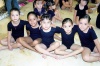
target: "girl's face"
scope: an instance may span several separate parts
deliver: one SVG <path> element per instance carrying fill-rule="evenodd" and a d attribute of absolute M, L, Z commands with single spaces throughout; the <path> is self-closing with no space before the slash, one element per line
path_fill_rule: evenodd
<path fill-rule="evenodd" d="M 79 27 L 81 31 L 85 31 L 87 28 L 88 30 L 89 24 L 87 19 L 80 19 L 79 23 Z"/>
<path fill-rule="evenodd" d="M 11 19 L 13 22 L 17 22 L 18 21 L 20 16 L 18 11 L 12 11 L 10 15 Z"/>
<path fill-rule="evenodd" d="M 41 9 L 43 5 L 42 2 L 43 1 L 36 1 L 36 7 L 37 9 Z"/>
<path fill-rule="evenodd" d="M 41 25 L 44 30 L 46 30 L 50 29 L 51 25 L 51 21 L 48 19 L 43 19 L 45 20 L 41 21 Z"/>
<path fill-rule="evenodd" d="M 69 34 L 70 34 L 72 30 L 73 26 L 71 22 L 66 22 L 68 23 L 64 23 L 62 27 L 68 35 Z"/>
<path fill-rule="evenodd" d="M 85 6 L 87 3 L 87 1 L 85 1 L 81 0 L 81 5 Z"/>
<path fill-rule="evenodd" d="M 54 5 L 53 4 L 52 9 L 56 9 L 56 6 Z"/>
<path fill-rule="evenodd" d="M 33 27 L 35 27 L 37 24 L 37 19 L 35 15 L 31 14 L 30 14 L 28 18 L 29 24 Z"/>

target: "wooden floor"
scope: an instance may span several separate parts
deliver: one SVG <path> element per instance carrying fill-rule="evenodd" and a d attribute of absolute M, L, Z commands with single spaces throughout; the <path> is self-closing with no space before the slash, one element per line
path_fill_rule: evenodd
<path fill-rule="evenodd" d="M 73 57 L 65 58 L 67 59 L 57 60 L 56 59 L 49 57 L 46 58 L 48 59 L 43 59 L 41 55 L 30 50 L 26 49 L 22 50 L 18 49 L 14 49 L 13 51 L 5 50 L 0 51 L 0 66 L 100 66 L 100 62 L 88 63 L 83 61 L 80 54 L 79 56 L 78 54 L 78 58 L 76 59 Z M 7 37 L 7 24 L 10 20 L 10 18 L 8 17 L 0 21 L 0 39 L 2 39 L 6 37 Z M 90 13 L 91 19 L 92 17 L 91 23 L 94 27 L 94 31 L 95 30 L 99 40 L 100 42 L 100 36 L 99 32 L 100 34 L 100 29 L 96 28 L 95 25 L 97 14 L 96 9 L 91 15 Z M 25 15 L 20 17 L 22 18 L 20 19 L 27 20 L 26 17 L 26 16 L 29 11 L 33 11 L 32 4 L 33 3 L 30 3 L 25 6 L 21 8 L 21 10 L 24 14 Z M 60 11 L 62 18 L 69 17 L 69 18 L 73 18 L 73 12 L 70 12 L 66 10 L 60 10 Z M 75 36 L 75 43 L 80 45 L 79 39 L 77 33 Z M 61 25 L 61 23 L 59 22 L 55 22 L 56 25 Z M 73 9 L 75 6 L 76 2 L 74 2 Z"/>

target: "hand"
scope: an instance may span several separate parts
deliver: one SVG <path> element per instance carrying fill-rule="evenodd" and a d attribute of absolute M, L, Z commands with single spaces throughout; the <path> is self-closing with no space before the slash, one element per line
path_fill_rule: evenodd
<path fill-rule="evenodd" d="M 95 27 L 93 25 L 89 25 L 89 28 Z"/>
<path fill-rule="evenodd" d="M 54 24 L 51 24 L 51 27 L 57 28 L 56 27 Z"/>
<path fill-rule="evenodd" d="M 8 49 L 11 50 L 12 50 L 12 46 L 10 45 L 8 45 Z"/>

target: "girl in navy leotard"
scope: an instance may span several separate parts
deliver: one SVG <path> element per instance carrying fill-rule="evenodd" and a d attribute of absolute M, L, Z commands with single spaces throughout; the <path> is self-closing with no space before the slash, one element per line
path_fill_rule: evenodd
<path fill-rule="evenodd" d="M 62 20 L 61 16 L 59 12 L 56 8 L 56 6 L 54 2 L 47 2 L 47 12 L 51 17 L 52 21 L 55 22 L 57 20 L 62 21 Z"/>
<path fill-rule="evenodd" d="M 8 47 L 4 46 L 6 47 L 4 47 L 0 49 L 7 48 L 11 50 L 14 48 L 19 47 L 23 47 L 17 42 L 19 37 L 23 37 L 24 35 L 24 26 L 29 22 L 23 21 L 25 20 L 20 20 L 19 16 L 20 18 L 20 11 L 16 8 L 12 8 L 14 9 L 11 9 L 10 13 L 11 21 L 9 22 L 7 26 L 8 30 L 8 37 L 0 41 L 2 45 L 8 45 Z"/>
<path fill-rule="evenodd" d="M 46 57 L 46 55 L 56 58 L 57 56 L 49 52 L 55 50 L 58 46 L 59 48 L 60 43 L 59 45 L 59 42 L 55 42 L 54 39 L 54 35 L 57 31 L 57 28 L 51 27 L 52 21 L 51 23 L 50 16 L 48 14 L 44 14 L 42 17 L 41 24 L 41 26 L 40 30 L 41 34 L 42 38 L 41 36 L 42 40 L 42 43 L 35 46 L 35 47 L 37 51 L 43 54 L 43 58 L 45 54 Z"/>
<path fill-rule="evenodd" d="M 96 27 L 100 29 L 100 3 L 97 9 L 98 15 L 96 21 Z"/>
<path fill-rule="evenodd" d="M 36 13 L 38 17 L 38 21 L 39 21 L 42 15 L 46 12 L 45 8 L 43 8 L 43 1 L 41 0 L 35 0 L 34 5 L 35 5 L 34 9 L 33 9 L 35 13 Z"/>
<path fill-rule="evenodd" d="M 92 29 L 94 28 L 89 28 L 90 16 L 88 15 L 83 16 L 81 19 L 80 17 L 79 23 L 78 32 L 81 43 L 81 47 L 82 45 L 84 47 L 84 51 L 82 53 L 82 57 L 84 61 L 89 62 L 100 61 L 100 42 L 99 42 L 96 34 L 94 30 Z M 95 52 L 93 53 L 90 52 Z"/>
<path fill-rule="evenodd" d="M 35 12 L 29 12 L 27 16 L 28 22 L 29 22 L 26 26 L 27 33 L 27 37 L 23 37 L 19 38 L 20 40 L 19 39 L 20 44 L 29 49 L 34 51 L 34 49 L 35 51 L 34 46 L 40 43 L 41 41 L 41 35 L 39 27 L 40 25 L 38 21 L 37 20 L 37 16 Z"/>
<path fill-rule="evenodd" d="M 62 28 L 59 28 L 58 31 L 59 32 L 61 33 L 62 43 L 63 44 L 59 46 L 55 51 L 55 53 L 61 55 L 65 55 L 60 57 L 61 58 L 66 58 L 72 56 L 74 56 L 82 52 L 83 50 L 83 48 L 77 44 L 74 43 L 74 38 L 75 34 L 77 31 L 77 27 L 72 25 L 74 24 L 73 23 L 71 19 L 69 18 L 65 18 L 62 22 Z M 65 50 L 70 49 L 73 51 L 71 52 L 69 52 Z"/>
<path fill-rule="evenodd" d="M 88 14 L 88 7 L 87 3 L 88 5 L 88 0 L 79 0 L 78 3 L 79 4 L 76 4 L 74 12 L 73 21 L 74 22 L 77 24 L 79 23 L 79 19 L 85 15 Z"/>

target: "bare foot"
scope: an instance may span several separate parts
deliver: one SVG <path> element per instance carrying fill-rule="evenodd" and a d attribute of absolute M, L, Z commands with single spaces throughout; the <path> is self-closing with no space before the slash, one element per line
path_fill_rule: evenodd
<path fill-rule="evenodd" d="M 100 63 L 100 56 L 98 60 Z"/>
<path fill-rule="evenodd" d="M 44 53 L 42 56 L 45 60 L 47 57 Z"/>
<path fill-rule="evenodd" d="M 59 56 L 58 59 L 60 60 L 61 59 L 65 59 L 67 57 L 65 56 Z"/>
<path fill-rule="evenodd" d="M 75 55 L 74 56 L 77 60 L 77 55 Z"/>

